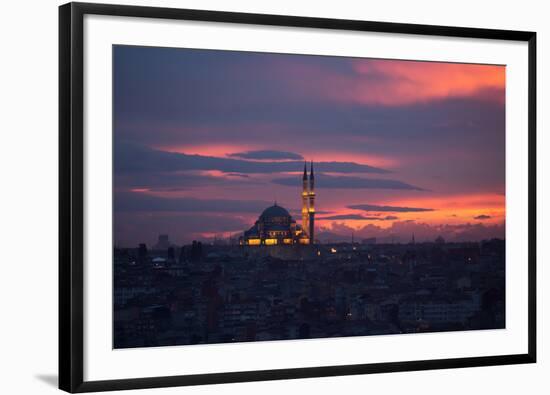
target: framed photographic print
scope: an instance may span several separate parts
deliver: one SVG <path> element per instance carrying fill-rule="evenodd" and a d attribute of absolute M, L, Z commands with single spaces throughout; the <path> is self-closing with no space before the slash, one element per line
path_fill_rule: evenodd
<path fill-rule="evenodd" d="M 59 361 L 60 389 L 80 392 L 527 363 L 536 361 L 536 227 L 535 182 L 536 34 L 528 32 L 98 4 L 72 3 L 60 6 L 59 62 L 60 116 L 60 298 Z"/>

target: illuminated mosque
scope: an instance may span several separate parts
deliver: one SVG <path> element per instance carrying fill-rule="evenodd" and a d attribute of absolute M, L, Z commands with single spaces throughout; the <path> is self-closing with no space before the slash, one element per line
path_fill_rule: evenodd
<path fill-rule="evenodd" d="M 315 229 L 314 225 L 315 209 L 314 205 L 315 199 L 313 162 L 311 162 L 309 177 L 307 171 L 306 164 L 304 164 L 303 181 L 303 189 L 301 194 L 302 206 L 301 214 L 302 216 L 302 225 L 297 224 L 287 210 L 276 203 L 272 206 L 265 209 L 252 227 L 244 233 L 240 240 L 240 245 L 290 245 L 297 244 L 308 245 L 314 243 Z"/>

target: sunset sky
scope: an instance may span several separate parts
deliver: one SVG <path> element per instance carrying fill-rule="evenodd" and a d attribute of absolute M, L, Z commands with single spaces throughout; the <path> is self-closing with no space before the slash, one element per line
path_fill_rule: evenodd
<path fill-rule="evenodd" d="M 314 160 L 316 175 L 317 234 L 320 239 L 347 240 L 353 231 L 357 240 L 368 237 L 408 242 L 414 233 L 416 241 L 432 240 L 440 235 L 450 241 L 504 237 L 505 203 L 505 67 L 501 66 L 200 50 L 115 46 L 114 55 L 114 241 L 121 246 L 136 246 L 140 241 L 152 245 L 160 233 L 167 233 L 175 244 L 236 234 L 252 226 L 262 210 L 276 201 L 300 221 L 301 176 L 304 160 Z"/>

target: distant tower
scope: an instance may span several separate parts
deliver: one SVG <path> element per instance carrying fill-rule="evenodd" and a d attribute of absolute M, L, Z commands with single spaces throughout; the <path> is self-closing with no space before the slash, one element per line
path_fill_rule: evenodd
<path fill-rule="evenodd" d="M 308 197 L 309 193 L 308 186 L 308 179 L 306 166 L 306 162 L 304 162 L 303 182 L 302 201 L 302 208 L 301 212 L 302 216 L 302 228 L 304 233 L 309 233 L 309 220 Z"/>
<path fill-rule="evenodd" d="M 310 244 L 314 244 L 315 236 L 314 232 L 315 202 L 314 174 L 313 166 L 313 162 L 311 160 L 311 164 L 309 180 L 309 194 L 308 192 L 309 200 L 309 230 Z"/>

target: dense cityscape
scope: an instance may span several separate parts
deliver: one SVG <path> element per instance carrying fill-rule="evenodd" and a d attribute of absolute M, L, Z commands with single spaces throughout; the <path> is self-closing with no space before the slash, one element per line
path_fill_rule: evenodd
<path fill-rule="evenodd" d="M 167 235 L 162 235 L 154 248 L 150 249 L 143 244 L 136 248 L 114 248 L 114 348 L 295 339 L 504 328 L 505 324 L 505 242 L 499 239 L 468 243 L 447 243 L 441 238 L 431 242 L 400 244 L 376 244 L 375 238 L 354 242 L 305 246 L 242 246 L 232 240 L 220 240 L 207 244 L 198 242 L 178 247 L 171 244 Z"/>

